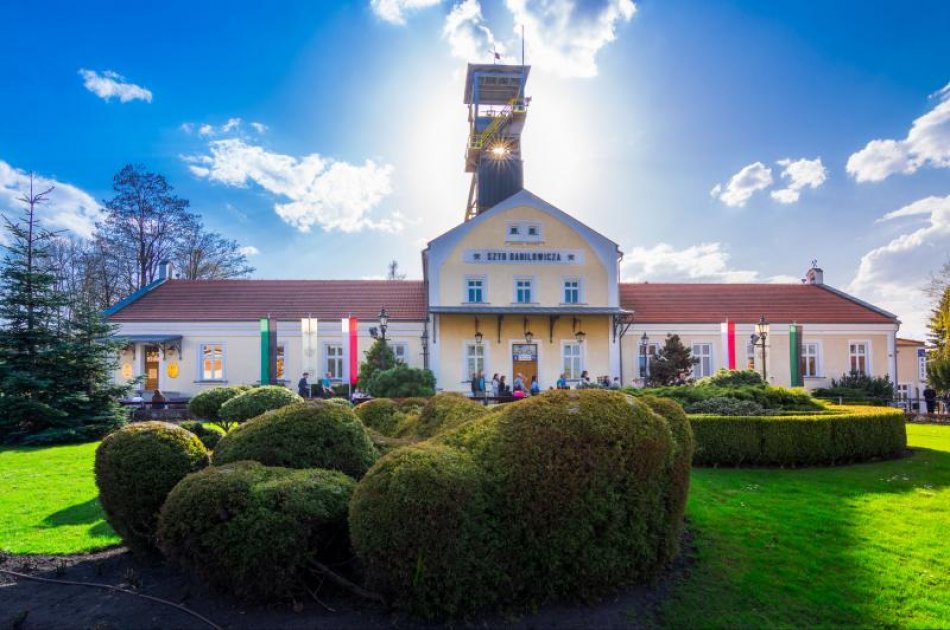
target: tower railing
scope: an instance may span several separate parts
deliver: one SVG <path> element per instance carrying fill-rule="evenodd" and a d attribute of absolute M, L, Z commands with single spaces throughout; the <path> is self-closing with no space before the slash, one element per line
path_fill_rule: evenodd
<path fill-rule="evenodd" d="M 514 114 L 527 112 L 524 98 L 517 96 L 509 100 L 497 115 L 493 117 L 488 126 L 480 133 L 475 130 L 474 126 L 469 138 L 469 144 L 468 149 L 473 150 L 480 150 L 484 149 L 505 124 L 510 121 Z"/>

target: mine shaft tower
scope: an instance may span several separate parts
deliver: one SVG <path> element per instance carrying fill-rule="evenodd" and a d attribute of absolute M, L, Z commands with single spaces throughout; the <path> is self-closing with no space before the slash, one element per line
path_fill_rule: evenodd
<path fill-rule="evenodd" d="M 472 177 L 465 213 L 465 221 L 474 217 L 523 188 L 523 164 L 521 150 L 521 135 L 525 122 L 530 98 L 525 98 L 525 87 L 530 67 L 524 65 L 468 64 L 464 100 L 468 107 L 469 132 L 465 156 L 465 169 Z"/>

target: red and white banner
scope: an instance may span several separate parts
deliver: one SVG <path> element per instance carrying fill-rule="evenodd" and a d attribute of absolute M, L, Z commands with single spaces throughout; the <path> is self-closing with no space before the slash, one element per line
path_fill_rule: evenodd
<path fill-rule="evenodd" d="M 730 370 L 735 370 L 737 361 L 736 350 L 736 343 L 735 322 L 731 320 L 721 323 L 722 341 L 724 352 L 724 358 L 727 359 L 725 367 Z"/>
<path fill-rule="evenodd" d="M 355 386 L 357 382 L 359 374 L 358 335 L 358 321 L 356 317 L 350 317 L 341 319 L 342 329 L 344 337 L 344 381 Z"/>

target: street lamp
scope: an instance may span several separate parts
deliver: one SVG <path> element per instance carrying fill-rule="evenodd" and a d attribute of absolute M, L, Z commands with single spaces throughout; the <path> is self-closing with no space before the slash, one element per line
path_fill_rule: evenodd
<path fill-rule="evenodd" d="M 385 344 L 385 339 L 386 331 L 388 326 L 389 316 L 384 306 L 380 311 L 378 317 L 379 326 L 381 334 L 381 339 Z"/>
<path fill-rule="evenodd" d="M 578 325 L 580 321 L 575 317 L 573 317 L 572 325 L 572 329 L 574 333 L 575 338 L 578 344 L 582 344 L 586 338 L 586 333 L 581 330 L 577 330 Z"/>
<path fill-rule="evenodd" d="M 649 378 L 649 359 L 648 350 L 649 338 L 645 330 L 640 339 L 642 357 L 641 376 L 644 380 L 645 385 Z"/>
<path fill-rule="evenodd" d="M 523 321 L 524 332 L 524 336 L 526 343 L 531 344 L 534 336 L 532 332 L 528 328 L 528 319 L 526 316 Z"/>
<path fill-rule="evenodd" d="M 751 342 L 754 347 L 760 344 L 762 349 L 762 372 L 763 380 L 767 382 L 766 351 L 766 344 L 770 329 L 770 324 L 766 319 L 764 313 L 755 325 L 755 333 L 751 335 Z"/>

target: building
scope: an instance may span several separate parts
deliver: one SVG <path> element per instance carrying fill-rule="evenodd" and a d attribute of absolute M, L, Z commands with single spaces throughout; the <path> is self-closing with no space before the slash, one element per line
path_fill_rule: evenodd
<path fill-rule="evenodd" d="M 466 391 L 473 373 L 537 376 L 543 390 L 553 385 L 561 373 L 575 383 L 585 371 L 592 377 L 619 378 L 625 384 L 642 383 L 649 360 L 668 334 L 678 334 L 699 360 L 693 376 L 703 377 L 722 367 L 752 367 L 766 373 L 771 383 L 812 388 L 830 384 L 830 379 L 852 371 L 897 378 L 899 320 L 889 313 L 824 284 L 822 271 L 814 263 L 801 284 L 703 284 L 625 283 L 620 281 L 621 250 L 615 242 L 523 188 L 520 140 L 530 102 L 524 95 L 527 66 L 469 65 L 465 93 L 471 126 L 464 159 L 473 181 L 461 224 L 431 241 L 423 252 L 423 281 L 242 280 L 188 281 L 173 279 L 170 266 L 164 266 L 157 281 L 108 311 L 127 344 L 116 379 L 145 376 L 144 389 L 192 394 L 212 385 L 296 380 L 302 372 L 328 375 L 338 383 L 356 376 L 355 363 L 371 345 L 380 328 L 379 314 L 386 309 L 385 334 L 403 362 L 434 371 L 439 389 Z M 762 316 L 770 322 L 768 333 L 755 347 L 749 342 Z M 343 331 L 343 319 L 356 318 L 352 333 Z"/>

